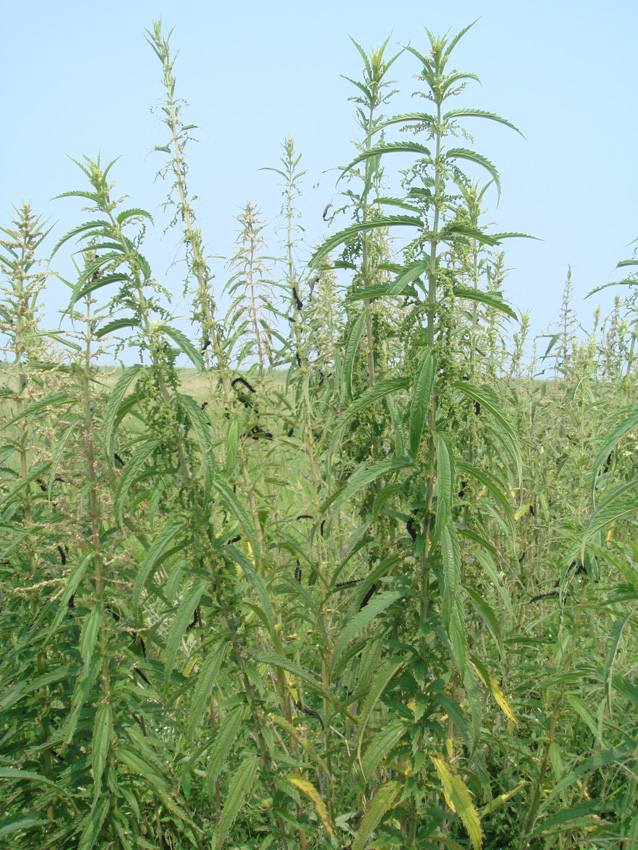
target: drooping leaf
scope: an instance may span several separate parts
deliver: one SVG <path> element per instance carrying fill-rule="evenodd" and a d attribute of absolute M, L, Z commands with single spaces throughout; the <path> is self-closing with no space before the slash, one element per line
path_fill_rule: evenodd
<path fill-rule="evenodd" d="M 165 324 L 162 327 L 163 332 L 173 340 L 181 352 L 187 355 L 187 356 L 198 370 L 203 370 L 204 366 L 204 361 L 200 352 L 190 341 L 183 332 L 176 328 Z"/>

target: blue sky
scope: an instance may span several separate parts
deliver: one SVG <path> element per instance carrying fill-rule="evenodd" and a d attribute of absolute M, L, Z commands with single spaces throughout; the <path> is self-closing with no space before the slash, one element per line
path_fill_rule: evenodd
<path fill-rule="evenodd" d="M 635 83 L 638 78 L 638 53 L 635 49 L 638 4 L 625 0 L 610 2 L 515 2 L 451 0 L 444 4 L 366 0 L 298 2 L 189 3 L 110 0 L 104 3 L 36 2 L 4 5 L 0 72 L 4 81 L 3 132 L 0 136 L 0 216 L 7 227 L 14 205 L 28 199 L 36 211 L 56 222 L 56 238 L 81 219 L 80 204 L 71 200 L 50 201 L 55 194 L 83 186 L 81 173 L 68 157 L 102 155 L 103 161 L 122 156 L 112 172 L 118 192 L 156 215 L 156 232 L 149 234 L 146 250 L 159 281 L 181 294 L 181 269 L 167 269 L 176 249 L 177 233 L 162 236 L 165 221 L 160 207 L 165 189 L 152 180 L 163 159 L 151 150 L 164 140 L 163 127 L 149 109 L 162 98 L 159 62 L 144 41 L 144 30 L 160 16 L 166 31 L 175 26 L 172 44 L 181 51 L 175 68 L 179 94 L 189 101 L 188 119 L 200 127 L 200 143 L 189 148 L 191 190 L 198 195 L 197 212 L 211 254 L 230 256 L 238 225 L 234 218 L 248 199 L 260 207 L 266 220 L 273 221 L 281 203 L 274 175 L 259 168 L 278 165 L 283 139 L 291 135 L 307 172 L 302 209 L 307 239 L 314 244 L 329 233 L 320 215 L 335 194 L 336 168 L 352 159 L 356 134 L 351 85 L 340 75 L 360 78 L 360 59 L 348 36 L 366 48 L 377 47 L 391 34 L 389 50 L 411 42 L 419 51 L 428 49 L 423 23 L 436 34 L 453 33 L 480 18 L 455 51 L 454 66 L 477 74 L 483 82 L 468 89 L 459 104 L 502 114 L 520 128 L 526 139 L 503 127 L 474 120 L 471 126 L 477 149 L 494 162 L 501 173 L 503 193 L 499 207 L 493 194 L 488 217 L 500 230 L 524 231 L 543 241 L 519 240 L 507 243 L 505 293 L 517 309 L 530 309 L 536 334 L 557 317 L 568 266 L 572 265 L 576 309 L 587 328 L 596 303 L 608 312 L 616 289 L 582 302 L 589 289 L 618 278 L 615 263 L 632 255 L 628 243 L 638 236 Z M 410 110 L 416 65 L 408 53 L 396 62 L 393 76 L 402 92 L 389 111 Z M 66 290 L 52 279 L 45 300 L 48 323 L 52 325 Z M 219 286 L 224 283 L 224 264 L 216 264 Z M 276 237 L 271 227 L 266 233 L 275 254 Z M 189 312 L 176 296 L 176 313 Z M 55 267 L 68 271 L 62 256 Z"/>

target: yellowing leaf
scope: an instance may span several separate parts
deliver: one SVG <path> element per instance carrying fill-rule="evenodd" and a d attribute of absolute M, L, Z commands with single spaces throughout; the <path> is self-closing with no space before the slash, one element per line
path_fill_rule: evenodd
<path fill-rule="evenodd" d="M 482 835 L 479 815 L 472 802 L 470 792 L 461 778 L 441 756 L 429 756 L 436 769 L 443 787 L 443 792 L 447 803 L 451 810 L 459 816 L 470 838 L 474 850 L 482 850 Z"/>
<path fill-rule="evenodd" d="M 472 663 L 476 671 L 507 718 L 515 724 L 517 720 L 511 708 L 496 679 L 490 671 L 480 662 L 476 658 L 472 658 Z"/>
<path fill-rule="evenodd" d="M 327 809 L 317 790 L 308 780 L 297 774 L 291 774 L 287 776 L 287 780 L 299 788 L 306 797 L 312 802 L 319 817 L 323 825 L 331 836 L 336 834 L 330 821 Z"/>
<path fill-rule="evenodd" d="M 393 804 L 395 799 L 401 788 L 400 782 L 390 782 L 378 790 L 367 808 L 362 820 L 356 836 L 352 844 L 352 850 L 364 850 L 368 839 L 371 834 L 378 825 L 384 815 Z"/>
<path fill-rule="evenodd" d="M 522 516 L 528 512 L 531 506 L 531 502 L 527 502 L 517 509 L 514 515 L 516 521 L 519 521 Z"/>

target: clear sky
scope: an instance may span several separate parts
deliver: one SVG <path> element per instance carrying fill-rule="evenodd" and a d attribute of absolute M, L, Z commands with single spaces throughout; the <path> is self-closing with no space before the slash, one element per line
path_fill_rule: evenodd
<path fill-rule="evenodd" d="M 198 218 L 211 254 L 230 256 L 238 225 L 234 218 L 248 200 L 259 206 L 268 222 L 277 216 L 280 201 L 275 176 L 259 168 L 278 165 L 283 138 L 292 136 L 307 173 L 304 184 L 303 221 L 309 242 L 316 243 L 329 233 L 320 215 L 335 194 L 336 167 L 351 160 L 356 129 L 351 85 L 341 75 L 360 78 L 361 61 L 348 36 L 366 48 L 377 47 L 391 34 L 389 50 L 410 43 L 423 52 L 428 49 L 423 24 L 437 34 L 456 31 L 480 18 L 455 51 L 454 67 L 478 74 L 483 86 L 471 85 L 457 105 L 494 111 L 518 125 L 526 139 L 503 127 L 473 120 L 476 147 L 501 171 L 503 193 L 499 208 L 492 194 L 489 217 L 500 230 L 524 231 L 544 241 L 508 241 L 506 294 L 516 308 L 530 310 L 536 334 L 557 317 L 568 266 L 572 265 L 576 309 L 587 328 L 597 302 L 608 312 L 616 289 L 582 302 L 589 289 L 620 277 L 614 265 L 632 254 L 627 244 L 638 236 L 636 145 L 636 105 L 638 4 L 635 0 L 502 2 L 498 0 L 449 0 L 445 3 L 325 0 L 315 3 L 278 0 L 231 3 L 113 0 L 106 3 L 32 0 L 28 3 L 3 3 L 3 46 L 0 56 L 3 96 L 0 142 L 0 213 L 2 226 L 8 226 L 13 205 L 29 199 L 36 211 L 56 222 L 55 238 L 82 219 L 79 201 L 50 199 L 56 194 L 83 186 L 83 176 L 68 158 L 101 153 L 103 161 L 122 156 L 112 172 L 119 193 L 156 215 L 157 225 L 145 248 L 158 280 L 181 293 L 181 270 L 166 271 L 178 242 L 176 232 L 161 238 L 164 222 L 160 207 L 165 190 L 152 179 L 164 160 L 151 149 L 164 141 L 164 129 L 149 109 L 161 100 L 160 65 L 142 35 L 161 16 L 165 30 L 175 27 L 171 44 L 181 52 L 176 65 L 177 93 L 189 101 L 188 119 L 200 127 L 200 143 L 189 148 L 191 190 L 197 194 Z M 393 76 L 403 92 L 390 112 L 413 108 L 408 96 L 414 86 L 415 60 L 406 53 L 395 63 Z M 49 325 L 67 291 L 52 279 L 45 300 Z M 224 265 L 217 266 L 219 284 L 224 283 Z M 189 311 L 176 297 L 177 314 Z M 267 235 L 275 251 L 276 238 L 271 230 Z"/>

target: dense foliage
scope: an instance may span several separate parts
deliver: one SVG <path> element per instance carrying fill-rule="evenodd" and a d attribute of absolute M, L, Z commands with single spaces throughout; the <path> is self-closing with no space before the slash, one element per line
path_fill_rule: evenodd
<path fill-rule="evenodd" d="M 149 213 L 116 200 L 109 165 L 86 158 L 79 163 L 85 186 L 60 196 L 85 203 L 85 213 L 45 258 L 42 223 L 25 204 L 2 234 L 0 331 L 5 357 L 0 383 L 0 837 L 9 850 L 92 848 L 351 848 L 630 848 L 637 841 L 636 770 L 638 688 L 631 634 L 638 600 L 636 342 L 636 308 L 631 296 L 588 333 L 579 333 L 568 280 L 559 322 L 536 357 L 527 325 L 504 300 L 502 241 L 517 234 L 489 233 L 483 222 L 485 197 L 501 192 L 497 169 L 473 144 L 465 125 L 477 119 L 512 125 L 493 113 L 456 104 L 474 75 L 453 69 L 450 56 L 459 38 L 426 37 L 425 52 L 406 47 L 427 111 L 388 116 L 394 85 L 386 78 L 398 57 L 356 46 L 363 64 L 361 80 L 352 80 L 360 140 L 338 183 L 349 224 L 305 256 L 297 205 L 305 172 L 289 138 L 275 174 L 282 187 L 279 257 L 270 256 L 258 208 L 247 203 L 225 285 L 218 289 L 191 201 L 185 156 L 192 126 L 185 123 L 168 42 L 157 23 L 147 38 L 163 68 L 165 145 L 159 145 L 173 226 L 181 229 L 192 335 L 178 329 L 143 248 Z M 60 251 L 75 251 L 77 275 L 68 282 L 67 330 L 47 331 L 37 310 L 38 297 Z M 130 366 L 107 370 L 104 357 L 123 353 Z"/>

